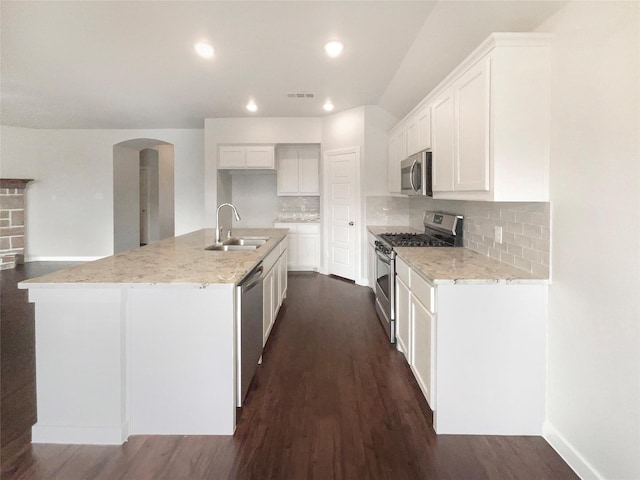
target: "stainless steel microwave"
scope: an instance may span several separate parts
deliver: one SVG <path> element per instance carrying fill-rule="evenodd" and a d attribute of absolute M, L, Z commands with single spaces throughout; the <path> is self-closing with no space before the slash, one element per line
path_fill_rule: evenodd
<path fill-rule="evenodd" d="M 414 195 L 433 196 L 432 185 L 432 153 L 429 151 L 421 151 L 409 157 L 401 162 L 401 193 L 407 195 Z"/>

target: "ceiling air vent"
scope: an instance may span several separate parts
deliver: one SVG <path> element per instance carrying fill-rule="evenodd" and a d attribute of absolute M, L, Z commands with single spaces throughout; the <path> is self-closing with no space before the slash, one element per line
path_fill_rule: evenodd
<path fill-rule="evenodd" d="M 286 94 L 288 98 L 296 98 L 301 99 L 310 98 L 314 98 L 314 94 L 312 93 L 288 93 Z"/>

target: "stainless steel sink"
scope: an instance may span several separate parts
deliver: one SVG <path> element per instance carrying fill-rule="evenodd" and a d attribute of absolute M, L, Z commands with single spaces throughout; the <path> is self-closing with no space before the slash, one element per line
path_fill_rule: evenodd
<path fill-rule="evenodd" d="M 221 244 L 213 245 L 205 248 L 205 250 L 220 251 L 247 251 L 254 250 L 265 244 L 268 240 L 268 237 L 234 237 L 228 239 Z"/>
<path fill-rule="evenodd" d="M 228 245 L 249 246 L 259 246 L 264 244 L 268 241 L 268 237 L 236 237 L 225 240 L 222 245 Z"/>
<path fill-rule="evenodd" d="M 256 245 L 249 245 L 227 244 L 221 244 L 219 245 L 212 245 L 205 248 L 205 250 L 216 251 L 248 251 L 255 250 L 259 247 Z"/>

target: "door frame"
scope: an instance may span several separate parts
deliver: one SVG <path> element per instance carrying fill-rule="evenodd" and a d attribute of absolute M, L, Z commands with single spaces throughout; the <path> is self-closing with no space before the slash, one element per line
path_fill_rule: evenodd
<path fill-rule="evenodd" d="M 328 218 L 330 193 L 329 190 L 329 182 L 330 174 L 329 170 L 331 163 L 330 157 L 340 155 L 351 153 L 355 154 L 354 176 L 355 180 L 354 198 L 355 204 L 353 209 L 355 217 L 352 221 L 354 222 L 355 238 L 354 246 L 355 250 L 354 254 L 355 264 L 355 282 L 358 284 L 363 284 L 362 273 L 362 247 L 361 249 L 363 225 L 361 225 L 363 216 L 362 211 L 361 186 L 360 182 L 361 174 L 361 165 L 360 146 L 353 146 L 344 148 L 323 151 L 322 180 L 322 200 L 321 204 L 322 246 L 321 250 L 322 254 L 320 269 L 320 273 L 327 275 L 329 272 L 328 266 L 329 254 L 329 225 Z"/>

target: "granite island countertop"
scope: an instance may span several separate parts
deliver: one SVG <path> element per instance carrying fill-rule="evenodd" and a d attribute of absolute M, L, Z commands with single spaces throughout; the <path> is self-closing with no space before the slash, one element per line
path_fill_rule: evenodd
<path fill-rule="evenodd" d="M 68 268 L 46 275 L 24 281 L 19 284 L 19 288 L 84 286 L 89 287 L 122 286 L 135 287 L 157 285 L 185 286 L 206 288 L 210 286 L 236 284 L 273 250 L 288 233 L 288 229 L 232 229 L 233 236 L 260 236 L 269 237 L 268 242 L 255 250 L 243 251 L 208 251 L 204 248 L 215 243 L 215 229 L 210 228 L 163 240 L 143 247 Z"/>

